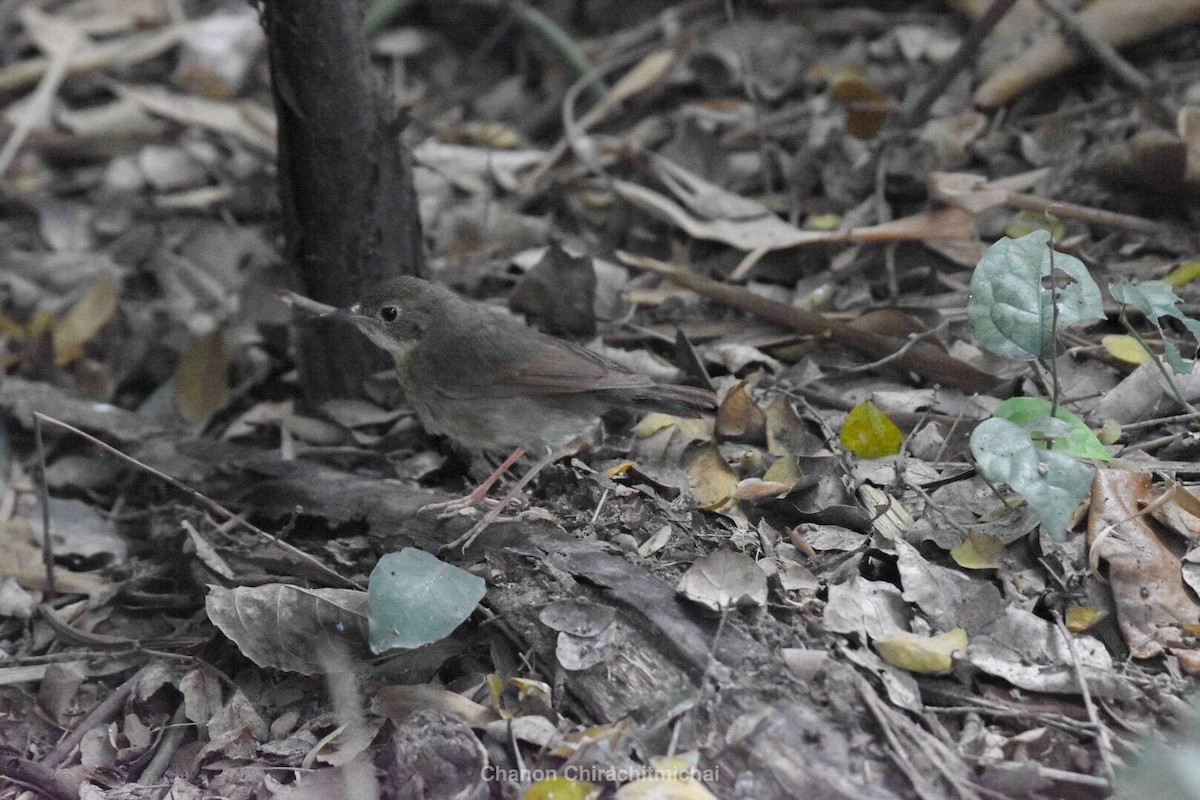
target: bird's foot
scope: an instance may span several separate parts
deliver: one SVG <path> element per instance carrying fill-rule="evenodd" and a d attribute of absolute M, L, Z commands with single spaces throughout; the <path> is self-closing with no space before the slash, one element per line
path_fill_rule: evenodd
<path fill-rule="evenodd" d="M 503 502 L 486 496 L 476 496 L 475 491 L 465 496 L 453 500 L 426 504 L 418 509 L 418 513 L 438 512 L 438 519 L 446 519 L 465 514 L 471 514 L 479 511 L 490 512 L 499 507 L 503 510 Z M 515 502 L 520 503 L 522 498 L 517 498 Z M 497 517 L 502 520 L 506 518 Z"/>
<path fill-rule="evenodd" d="M 500 517 L 501 512 L 509 506 L 521 495 L 524 488 L 539 472 L 553 460 L 553 451 L 547 447 L 545 455 L 510 489 L 508 493 L 462 536 L 443 547 L 442 552 L 461 546 L 461 550 L 465 553 L 467 549 L 483 531 Z M 519 448 L 518 453 L 524 451 Z"/>
<path fill-rule="evenodd" d="M 481 519 L 465 533 L 456 539 L 444 545 L 440 548 L 441 552 L 447 552 L 461 546 L 461 551 L 464 553 L 481 533 L 494 521 L 501 519 L 498 513 L 493 519 L 490 514 Z"/>

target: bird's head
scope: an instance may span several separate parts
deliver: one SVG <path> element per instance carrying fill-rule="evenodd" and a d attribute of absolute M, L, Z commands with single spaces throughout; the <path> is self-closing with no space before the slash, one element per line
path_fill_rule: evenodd
<path fill-rule="evenodd" d="M 339 310 L 338 315 L 349 320 L 377 345 L 398 360 L 406 356 L 421 339 L 439 307 L 454 296 L 447 290 L 416 277 L 402 276 L 383 281 L 368 291 L 349 309 Z"/>

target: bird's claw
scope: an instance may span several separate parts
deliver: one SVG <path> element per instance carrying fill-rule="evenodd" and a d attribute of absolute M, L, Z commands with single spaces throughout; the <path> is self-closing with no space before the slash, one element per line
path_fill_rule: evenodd
<path fill-rule="evenodd" d="M 443 519 L 455 517 L 468 510 L 476 511 L 481 510 L 491 510 L 498 505 L 500 501 L 486 497 L 477 499 L 469 495 L 449 501 L 431 503 L 421 506 L 417 513 L 438 512 L 438 518 Z"/>
<path fill-rule="evenodd" d="M 475 540 L 492 522 L 501 519 L 493 520 L 488 520 L 486 517 L 477 523 L 463 535 L 452 541 L 444 545 L 440 549 L 441 552 L 446 552 L 461 546 L 461 551 L 464 555 L 466 551 Z"/>

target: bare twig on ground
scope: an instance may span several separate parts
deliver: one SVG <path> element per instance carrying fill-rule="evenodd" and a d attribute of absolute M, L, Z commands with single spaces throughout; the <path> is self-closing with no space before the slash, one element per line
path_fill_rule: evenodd
<path fill-rule="evenodd" d="M 627 265 L 651 271 L 722 304 L 750 312 L 785 328 L 823 337 L 875 359 L 888 358 L 903 346 L 903 342 L 858 328 L 815 312 L 801 309 L 758 296 L 742 288 L 725 284 L 688 270 L 647 257 L 618 252 L 618 259 Z M 987 392 L 996 386 L 998 379 L 950 356 L 935 346 L 925 342 L 915 342 L 893 363 L 898 367 L 916 372 L 931 381 L 973 392 Z"/>
<path fill-rule="evenodd" d="M 1057 0 L 1037 0 L 1043 9 L 1058 22 L 1065 39 L 1088 56 L 1094 59 L 1121 83 L 1136 94 L 1139 99 L 1153 105 L 1164 121 L 1173 120 L 1176 114 L 1161 96 L 1155 93 L 1152 82 L 1119 54 L 1110 43 L 1100 38 L 1081 24 L 1076 14 Z"/>
<path fill-rule="evenodd" d="M 1108 729 L 1100 718 L 1092 698 L 1090 689 L 1083 671 L 1082 663 L 1071 633 L 1065 624 L 1060 613 L 1054 611 L 1053 620 L 1058 630 L 1063 637 L 1075 671 L 1082 699 L 1097 738 L 1098 751 L 1110 785 L 1116 781 L 1116 772 L 1113 760 L 1113 748 Z"/>
<path fill-rule="evenodd" d="M 917 125 L 923 122 L 930 108 L 954 78 L 970 61 L 976 57 L 981 43 L 1018 0 L 994 0 L 986 12 L 974 22 L 952 57 L 943 63 L 924 91 L 917 95 L 916 99 L 906 111 L 905 115 L 910 125 Z"/>
<path fill-rule="evenodd" d="M 99 725 L 108 723 L 120 712 L 126 700 L 149 669 L 148 664 L 140 669 L 93 707 L 81 721 L 57 743 L 54 748 L 38 763 L 49 768 L 57 768 L 67 760 L 89 731 Z"/>
<path fill-rule="evenodd" d="M 171 476 L 157 470 L 78 428 L 38 412 L 34 412 L 35 417 L 65 429 L 89 441 L 121 459 L 168 483 L 217 513 L 226 520 L 235 521 L 243 527 L 280 547 L 293 555 L 306 561 L 341 584 L 365 591 L 365 587 L 333 570 L 310 554 L 266 532 L 237 515 L 222 505 Z"/>

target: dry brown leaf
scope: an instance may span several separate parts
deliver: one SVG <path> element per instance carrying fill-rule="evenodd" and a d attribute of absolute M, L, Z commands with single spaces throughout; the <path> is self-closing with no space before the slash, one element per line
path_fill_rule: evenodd
<path fill-rule="evenodd" d="M 765 415 L 747 391 L 746 382 L 742 381 L 737 384 L 725 395 L 716 414 L 715 427 L 716 434 L 723 439 L 736 439 L 755 443 L 764 442 L 766 423 Z"/>
<path fill-rule="evenodd" d="M 63 367 L 81 357 L 87 344 L 109 322 L 116 312 L 118 304 L 116 283 L 108 279 L 102 279 L 91 287 L 53 327 L 52 338 L 56 364 Z"/>
<path fill-rule="evenodd" d="M 687 458 L 684 466 L 690 481 L 693 499 L 696 507 L 740 519 L 744 518 L 734 494 L 738 481 L 737 477 L 714 444 L 710 443 L 692 451 Z"/>
<path fill-rule="evenodd" d="M 1092 563 L 1106 562 L 1121 632 L 1135 658 L 1147 658 L 1160 654 L 1164 647 L 1186 647 L 1183 625 L 1200 622 L 1200 605 L 1185 584 L 1182 573 L 1183 541 L 1155 523 L 1145 508 L 1159 499 L 1151 487 L 1151 477 L 1148 473 L 1114 469 L 1098 469 L 1094 480 L 1088 528 L 1088 544 L 1092 551 Z"/>
<path fill-rule="evenodd" d="M 371 702 L 371 712 L 394 720 L 401 720 L 415 711 L 426 709 L 434 709 L 457 717 L 473 727 L 481 728 L 500 717 L 496 712 L 459 694 L 435 685 L 416 684 L 412 685 L 387 685 L 376 693 Z"/>
<path fill-rule="evenodd" d="M 1118 48 L 1144 40 L 1164 32 L 1179 29 L 1200 19 L 1200 0 L 1095 0 L 1078 14 L 1079 25 L 1091 35 Z M 976 105 L 989 108 L 1005 104 L 1026 90 L 1058 75 L 1079 61 L 1079 53 L 1059 32 L 1053 32 L 1045 36 L 1023 51 L 1019 57 L 1001 67 L 977 88 L 973 98 Z"/>
<path fill-rule="evenodd" d="M 231 357 L 225 347 L 221 331 L 213 331 L 193 339 L 184 351 L 177 367 L 174 386 L 176 403 L 183 418 L 190 424 L 200 425 L 207 421 L 211 415 L 223 405 L 228 395 L 228 375 Z"/>

